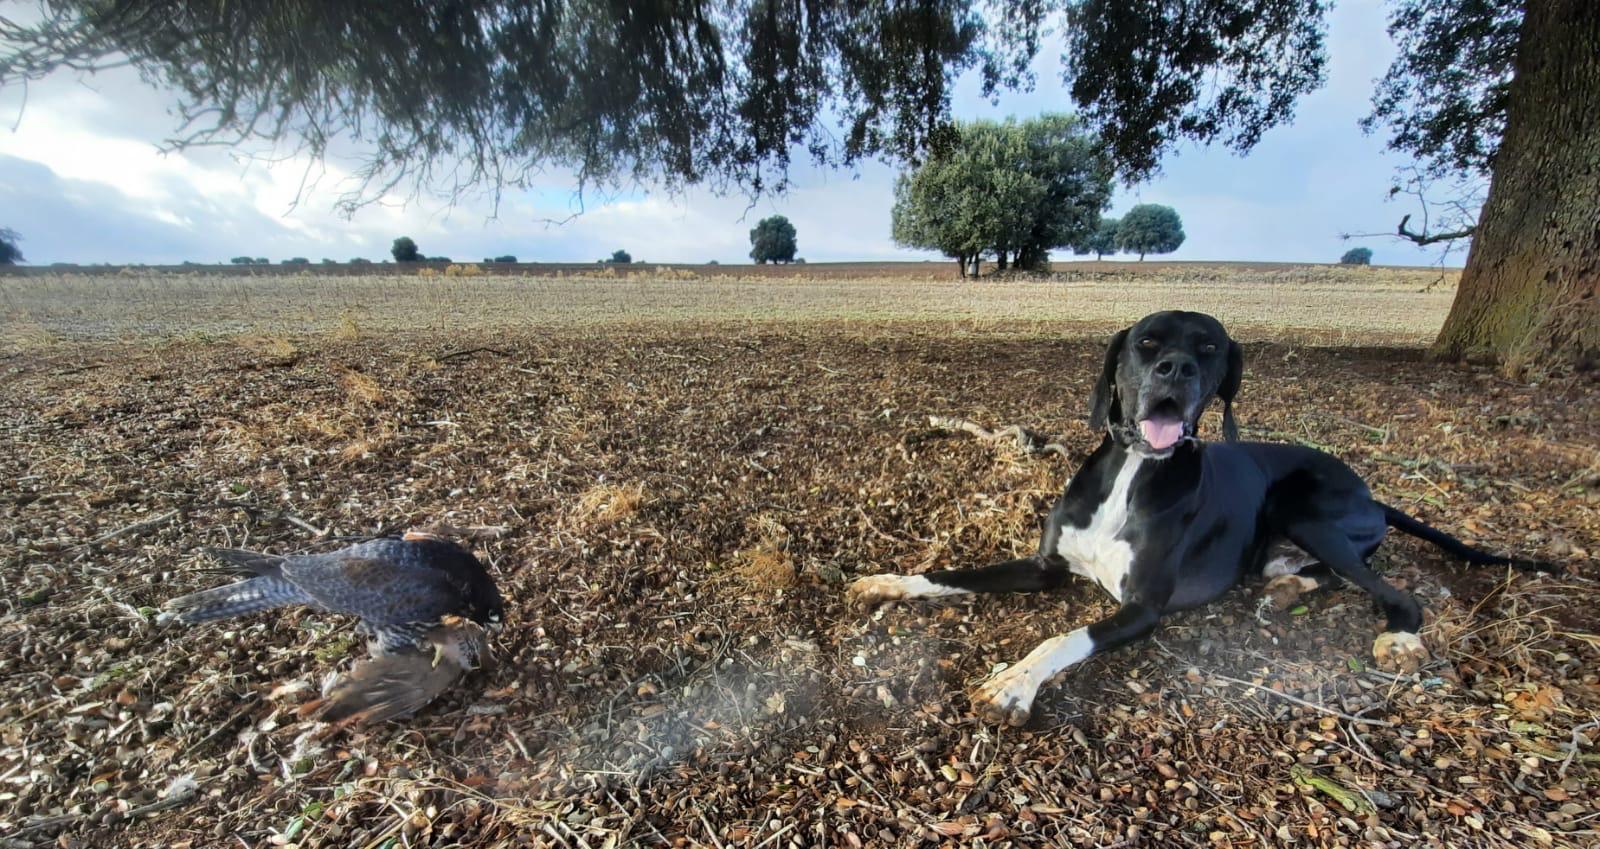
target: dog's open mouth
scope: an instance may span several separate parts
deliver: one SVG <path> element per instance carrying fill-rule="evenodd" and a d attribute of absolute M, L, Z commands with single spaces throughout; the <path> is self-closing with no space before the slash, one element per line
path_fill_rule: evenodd
<path fill-rule="evenodd" d="M 1147 416 L 1138 422 L 1141 436 L 1152 449 L 1159 451 L 1169 449 L 1178 443 L 1185 435 L 1186 424 L 1182 418 L 1180 406 L 1175 400 L 1168 398 L 1154 405 Z"/>

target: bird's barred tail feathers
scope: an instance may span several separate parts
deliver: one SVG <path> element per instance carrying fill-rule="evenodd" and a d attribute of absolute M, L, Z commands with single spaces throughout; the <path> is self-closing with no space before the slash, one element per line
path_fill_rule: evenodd
<path fill-rule="evenodd" d="M 176 611 L 178 620 L 187 624 L 193 624 L 224 619 L 296 603 L 305 603 L 310 600 L 288 581 L 261 577 L 193 593 L 169 600 L 166 606 Z"/>

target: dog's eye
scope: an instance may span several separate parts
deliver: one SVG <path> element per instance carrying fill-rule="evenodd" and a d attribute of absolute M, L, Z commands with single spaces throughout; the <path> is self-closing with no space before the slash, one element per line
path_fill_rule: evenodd
<path fill-rule="evenodd" d="M 1217 352 L 1217 345 L 1213 343 L 1203 343 L 1200 347 L 1200 352 L 1204 354 L 1209 354 Z"/>
<path fill-rule="evenodd" d="M 1158 343 L 1152 337 L 1145 337 L 1140 339 L 1139 344 L 1141 348 L 1153 350 L 1158 347 Z"/>

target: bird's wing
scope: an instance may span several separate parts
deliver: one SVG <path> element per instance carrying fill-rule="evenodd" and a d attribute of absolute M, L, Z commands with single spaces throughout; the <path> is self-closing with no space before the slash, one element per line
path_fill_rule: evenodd
<path fill-rule="evenodd" d="M 287 558 L 281 569 L 282 575 L 327 610 L 354 615 L 376 627 L 417 622 L 432 622 L 458 608 L 461 603 L 460 593 L 443 574 L 426 569 L 410 568 L 386 559 L 335 554 Z"/>
<path fill-rule="evenodd" d="M 383 655 L 362 661 L 336 682 L 324 699 L 312 708 L 320 720 L 347 725 L 363 725 L 411 715 L 444 693 L 464 675 L 466 670 L 448 661 L 435 663 L 432 655 L 422 652 L 407 652 Z"/>

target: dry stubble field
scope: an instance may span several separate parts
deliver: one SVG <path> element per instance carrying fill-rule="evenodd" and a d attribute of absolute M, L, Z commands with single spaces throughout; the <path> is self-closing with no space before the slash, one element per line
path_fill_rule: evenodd
<path fill-rule="evenodd" d="M 1600 647 L 1593 552 L 1600 551 L 1600 427 L 1591 383 L 1511 384 L 1484 368 L 1430 364 L 1419 351 L 1451 297 L 1428 271 L 1159 266 L 1095 271 L 1088 280 L 962 284 L 915 266 L 861 279 L 649 278 L 0 277 L 5 335 L 0 358 L 0 841 L 17 846 L 716 846 L 1594 846 Z M 862 613 L 842 605 L 842 584 L 855 575 L 983 563 L 1026 551 L 1073 464 L 927 428 L 930 413 L 1057 434 L 1081 458 L 1095 443 L 1081 416 L 1106 331 L 1161 305 L 1208 309 L 1250 342 L 1240 412 L 1247 438 L 1300 441 L 1334 450 L 1368 476 L 1380 496 L 1483 545 L 1567 562 L 1563 577 L 1469 571 L 1408 540 L 1387 544 L 1378 563 L 1425 601 L 1434 662 L 1416 676 L 1386 676 L 1365 663 L 1378 620 L 1364 595 L 1335 589 L 1288 613 L 1258 613 L 1254 586 L 1169 621 L 1154 641 L 1087 663 L 1044 694 L 1029 727 L 994 729 L 969 717 L 964 690 L 1041 639 L 1106 614 L 1109 601 L 1090 588 Z M 511 601 L 497 666 L 410 722 L 320 737 L 296 720 L 295 707 L 355 650 L 341 621 L 300 611 L 184 631 L 152 621 L 163 598 L 211 583 L 196 547 L 243 544 L 283 552 L 331 548 L 341 539 L 439 523 L 467 529 Z"/>

